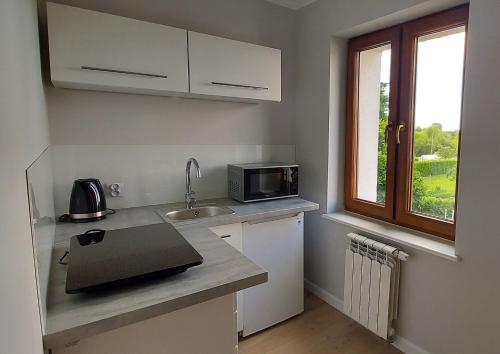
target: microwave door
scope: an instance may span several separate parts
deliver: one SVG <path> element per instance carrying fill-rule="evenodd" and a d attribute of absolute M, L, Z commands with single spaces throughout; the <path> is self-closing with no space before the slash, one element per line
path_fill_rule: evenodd
<path fill-rule="evenodd" d="M 287 177 L 287 169 L 281 168 L 265 168 L 261 169 L 253 169 L 245 170 L 245 200 L 249 201 L 252 200 L 257 200 L 277 198 L 289 195 Z"/>

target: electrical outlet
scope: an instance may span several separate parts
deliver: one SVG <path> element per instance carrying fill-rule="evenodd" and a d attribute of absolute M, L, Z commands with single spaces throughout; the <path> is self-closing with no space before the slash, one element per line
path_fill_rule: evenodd
<path fill-rule="evenodd" d="M 109 192 L 112 197 L 119 197 L 123 196 L 123 189 L 124 185 L 123 183 L 115 182 L 110 184 L 109 183 L 108 189 L 109 187 Z"/>

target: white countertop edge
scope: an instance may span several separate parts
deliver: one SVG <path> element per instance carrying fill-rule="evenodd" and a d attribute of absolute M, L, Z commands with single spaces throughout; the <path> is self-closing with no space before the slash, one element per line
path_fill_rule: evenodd
<path fill-rule="evenodd" d="M 345 225 L 392 242 L 438 256 L 457 263 L 460 259 L 456 253 L 454 243 L 449 241 L 443 240 L 431 235 L 412 230 L 406 228 L 345 211 L 333 212 L 335 213 L 322 214 L 323 218 L 329 220 Z"/>

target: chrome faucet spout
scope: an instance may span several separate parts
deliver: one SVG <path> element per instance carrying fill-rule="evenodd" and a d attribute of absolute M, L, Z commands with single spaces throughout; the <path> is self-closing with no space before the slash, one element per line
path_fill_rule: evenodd
<path fill-rule="evenodd" d="M 201 179 L 202 175 L 201 170 L 198 163 L 196 159 L 192 157 L 188 159 L 186 166 L 186 190 L 185 199 L 186 207 L 187 209 L 191 209 L 195 206 L 196 202 L 196 199 L 192 196 L 196 193 L 193 190 L 192 192 L 190 175 L 191 165 L 194 164 L 196 171 L 196 177 Z"/>

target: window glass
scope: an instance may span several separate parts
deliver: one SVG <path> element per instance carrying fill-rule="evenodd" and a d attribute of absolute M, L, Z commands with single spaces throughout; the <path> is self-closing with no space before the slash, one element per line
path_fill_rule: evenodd
<path fill-rule="evenodd" d="M 385 130 L 388 124 L 389 104 L 389 91 L 391 56 L 391 48 L 389 44 L 381 47 L 360 51 L 358 79 L 358 100 L 357 139 L 358 145 L 357 168 L 357 198 L 384 205 L 386 198 L 387 151 L 387 145 L 385 141 Z"/>
<path fill-rule="evenodd" d="M 464 62 L 465 38 L 465 26 L 418 37 L 417 43 L 416 80 L 414 118 L 411 207 L 412 212 L 453 222 L 455 217 L 455 201 L 459 136 L 462 101 L 462 89 Z"/>

